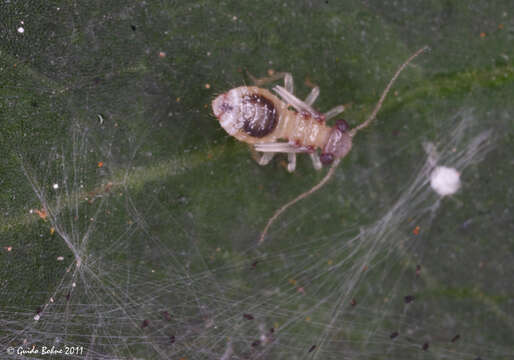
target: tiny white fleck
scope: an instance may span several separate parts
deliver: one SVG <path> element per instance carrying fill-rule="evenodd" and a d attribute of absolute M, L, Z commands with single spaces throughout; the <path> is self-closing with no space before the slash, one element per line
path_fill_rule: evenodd
<path fill-rule="evenodd" d="M 460 187 L 460 173 L 456 169 L 443 166 L 437 166 L 433 171 L 430 176 L 430 185 L 439 195 L 444 196 L 454 194 Z"/>
<path fill-rule="evenodd" d="M 59 188 L 59 185 L 56 183 L 53 184 L 53 189 L 55 189 L 55 190 Z"/>
<path fill-rule="evenodd" d="M 234 21 L 238 20 L 237 19 L 237 16 L 233 16 L 232 19 Z"/>
<path fill-rule="evenodd" d="M 24 33 L 24 28 L 20 26 L 21 27 L 18 27 L 17 31 L 19 31 L 17 32 L 21 34 Z"/>
<path fill-rule="evenodd" d="M 210 56 L 211 54 L 210 50 L 208 53 L 207 51 L 207 56 Z"/>
<path fill-rule="evenodd" d="M 76 287 L 76 283 L 74 281 L 72 284 L 72 287 Z"/>
<path fill-rule="evenodd" d="M 63 261 L 64 259 L 64 257 L 62 256 L 58 256 L 57 259 L 59 261 Z"/>
<path fill-rule="evenodd" d="M 55 302 L 54 301 L 53 297 L 51 297 L 50 300 L 51 303 Z"/>
<path fill-rule="evenodd" d="M 40 319 L 40 315 L 38 314 L 37 313 L 34 317 L 34 320 L 37 321 Z"/>

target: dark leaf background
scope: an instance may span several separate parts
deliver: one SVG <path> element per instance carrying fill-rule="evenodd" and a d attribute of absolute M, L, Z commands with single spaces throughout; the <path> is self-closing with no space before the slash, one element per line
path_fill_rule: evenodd
<path fill-rule="evenodd" d="M 511 1 L 82 1 L 8 1 L 0 3 L 0 350 L 2 358 L 50 358 L 40 352 L 45 347 L 72 351 L 65 358 L 117 359 L 513 359 L 514 297 L 513 177 L 514 11 Z M 274 223 L 265 242 L 257 247 L 257 240 L 270 215 L 281 205 L 319 181 L 325 173 L 313 170 L 309 157 L 300 155 L 295 173 L 285 171 L 286 156 L 278 156 L 265 168 L 254 163 L 247 146 L 226 135 L 213 116 L 209 105 L 216 94 L 250 82 L 247 72 L 262 77 L 270 70 L 292 72 L 297 96 L 304 98 L 315 83 L 322 91 L 315 106 L 323 112 L 338 104 L 346 104 L 345 118 L 353 128 L 367 117 L 397 67 L 424 44 L 432 49 L 418 57 L 401 75 L 373 125 L 356 136 L 353 149 L 326 187 L 289 210 Z M 432 161 L 459 170 L 463 186 L 454 196 L 440 198 L 428 185 Z M 18 353 L 34 349 L 40 353 Z"/>

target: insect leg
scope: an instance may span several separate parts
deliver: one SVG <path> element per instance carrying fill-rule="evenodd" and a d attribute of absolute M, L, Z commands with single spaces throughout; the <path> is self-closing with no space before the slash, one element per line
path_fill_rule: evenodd
<path fill-rule="evenodd" d="M 254 148 L 254 146 L 249 146 L 251 153 L 252 157 L 259 165 L 264 166 L 268 164 L 272 159 L 276 153 L 277 152 L 261 151 L 263 150 L 260 151 Z"/>
<path fill-rule="evenodd" d="M 294 91 L 293 78 L 291 74 L 289 73 L 284 73 L 284 84 L 285 88 L 288 92 L 293 93 Z"/>
<path fill-rule="evenodd" d="M 319 170 L 322 168 L 322 164 L 319 157 L 318 153 L 314 152 L 309 154 L 313 163 L 313 168 L 314 166 L 315 170 Z"/>
<path fill-rule="evenodd" d="M 259 161 L 257 161 L 259 165 L 264 166 L 268 164 L 272 159 L 276 153 L 270 152 L 264 152 L 266 153 L 262 153 L 262 154 L 258 160 Z"/>
<path fill-rule="evenodd" d="M 343 105 L 339 105 L 339 106 L 333 108 L 324 114 L 325 118 L 325 120 L 328 120 L 338 115 L 344 111 L 345 109 Z"/>
<path fill-rule="evenodd" d="M 320 93 L 320 90 L 318 86 L 317 86 L 313 88 L 307 97 L 304 102 L 308 105 L 310 106 L 315 102 L 318 97 Z M 286 88 L 287 90 L 287 87 Z"/>
<path fill-rule="evenodd" d="M 306 112 L 310 114 L 315 117 L 318 115 L 318 112 L 311 107 L 311 106 L 299 99 L 283 87 L 276 85 L 273 89 L 283 100 L 294 108 L 299 112 Z"/>
<path fill-rule="evenodd" d="M 287 169 L 289 173 L 294 172 L 294 171 L 296 167 L 296 153 L 288 153 L 288 164 Z"/>
<path fill-rule="evenodd" d="M 284 80 L 284 85 L 287 90 L 288 91 L 292 93 L 293 91 L 293 78 L 291 74 L 292 73 L 284 72 L 279 72 L 267 77 L 259 78 L 254 77 L 254 76 L 247 71 L 246 70 L 247 75 L 256 86 L 261 86 L 279 80 L 283 78 Z"/>

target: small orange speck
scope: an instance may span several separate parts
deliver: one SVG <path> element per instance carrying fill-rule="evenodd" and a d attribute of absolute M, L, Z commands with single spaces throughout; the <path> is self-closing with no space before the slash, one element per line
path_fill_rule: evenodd
<path fill-rule="evenodd" d="M 181 98 L 179 97 L 177 97 L 176 100 L 177 103 L 181 101 Z"/>
<path fill-rule="evenodd" d="M 12 246 L 8 246 L 4 248 L 9 252 L 12 251 Z"/>
<path fill-rule="evenodd" d="M 38 209 L 34 209 L 34 213 L 35 211 L 39 216 L 41 219 L 46 220 L 47 214 L 46 208 L 45 210 L 44 208 L 40 210 Z"/>
<path fill-rule="evenodd" d="M 212 159 L 213 157 L 212 153 L 209 152 L 207 155 L 207 159 Z"/>
<path fill-rule="evenodd" d="M 50 233 L 52 236 L 55 232 L 55 229 L 56 228 L 52 227 L 50 229 Z"/>
<path fill-rule="evenodd" d="M 311 319 L 308 315 L 305 320 L 308 321 L 312 320 Z"/>
<path fill-rule="evenodd" d="M 502 30 L 504 27 L 504 25 L 503 24 L 499 24 L 498 27 L 498 29 Z"/>
<path fill-rule="evenodd" d="M 418 235 L 420 231 L 420 226 L 416 226 L 413 231 L 414 236 L 415 235 Z"/>
<path fill-rule="evenodd" d="M 485 38 L 487 34 L 485 32 L 481 32 L 480 35 L 481 38 Z"/>
<path fill-rule="evenodd" d="M 211 87 L 209 83 L 207 83 L 204 85 L 206 89 L 210 89 L 210 87 Z"/>
<path fill-rule="evenodd" d="M 333 263 L 333 259 L 332 261 L 331 259 L 327 261 L 328 266 L 329 265 L 332 265 Z"/>
<path fill-rule="evenodd" d="M 294 279 L 289 279 L 289 283 L 293 285 L 297 285 L 296 284 L 297 281 Z"/>
<path fill-rule="evenodd" d="M 99 169 L 100 168 L 104 166 L 104 162 L 100 161 L 99 161 L 97 165 L 98 165 Z"/>
<path fill-rule="evenodd" d="M 161 58 L 165 58 L 166 57 L 166 53 L 162 51 L 159 52 L 159 57 Z"/>
<path fill-rule="evenodd" d="M 221 250 L 220 246 L 219 248 L 218 246 L 216 249 L 216 252 L 220 252 Z"/>
<path fill-rule="evenodd" d="M 274 75 L 275 71 L 272 69 L 268 69 L 267 72 L 268 76 L 270 76 Z"/>

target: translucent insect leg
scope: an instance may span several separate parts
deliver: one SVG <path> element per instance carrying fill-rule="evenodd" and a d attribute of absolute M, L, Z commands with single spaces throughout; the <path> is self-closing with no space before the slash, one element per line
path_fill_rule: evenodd
<path fill-rule="evenodd" d="M 340 105 L 333 108 L 324 114 L 325 118 L 325 120 L 328 120 L 338 115 L 344 111 L 345 109 L 343 105 Z"/>
<path fill-rule="evenodd" d="M 268 164 L 272 159 L 276 153 L 270 152 L 266 152 L 268 153 L 262 153 L 262 154 L 258 160 L 259 161 L 257 161 L 259 165 L 264 166 Z"/>
<path fill-rule="evenodd" d="M 293 78 L 291 74 L 289 73 L 284 73 L 284 84 L 285 88 L 288 92 L 293 93 L 294 91 Z"/>
<path fill-rule="evenodd" d="M 314 152 L 309 154 L 313 163 L 313 168 L 314 166 L 315 170 L 321 170 L 322 166 L 322 164 L 319 157 L 318 153 Z"/>
<path fill-rule="evenodd" d="M 276 153 L 277 152 L 271 152 L 259 150 L 257 149 L 253 146 L 249 146 L 252 157 L 259 165 L 264 166 L 268 164 L 272 159 Z"/>
<path fill-rule="evenodd" d="M 292 74 L 287 72 L 279 72 L 267 77 L 259 78 L 255 77 L 246 70 L 247 75 L 256 86 L 261 86 L 279 80 L 283 78 L 284 80 L 284 85 L 287 90 L 292 93 L 294 88 Z"/>
<path fill-rule="evenodd" d="M 318 97 L 320 93 L 320 90 L 318 86 L 317 86 L 313 88 L 307 97 L 304 102 L 308 105 L 310 106 L 315 102 Z M 287 86 L 286 89 L 287 91 Z"/>
<path fill-rule="evenodd" d="M 294 171 L 296 167 L 296 153 L 288 153 L 288 164 L 287 169 L 289 173 L 294 172 Z"/>
<path fill-rule="evenodd" d="M 283 87 L 276 85 L 273 89 L 283 100 L 294 108 L 299 112 L 308 112 L 314 116 L 318 116 L 318 112 L 311 107 L 311 106 L 304 102 L 299 99 Z"/>

